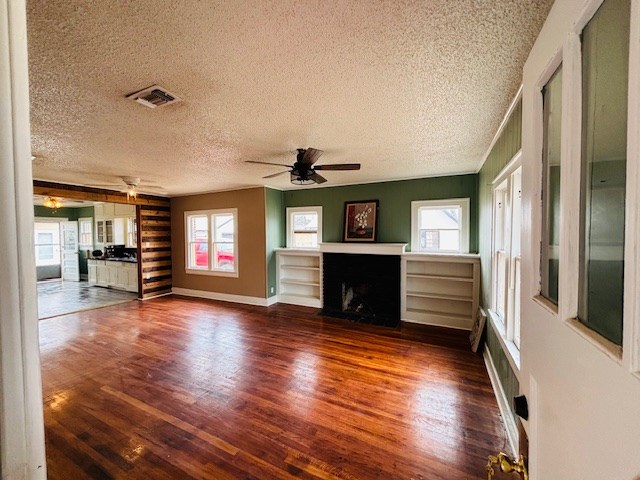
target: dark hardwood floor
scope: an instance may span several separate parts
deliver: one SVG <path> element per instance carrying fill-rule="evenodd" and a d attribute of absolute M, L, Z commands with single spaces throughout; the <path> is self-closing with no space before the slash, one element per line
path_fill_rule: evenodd
<path fill-rule="evenodd" d="M 469 352 L 465 333 L 403 325 L 399 330 L 361 325 L 316 315 L 316 310 L 287 306 L 253 307 L 173 296 L 123 304 L 40 321 L 48 473 L 50 479 L 268 479 L 291 478 L 324 479 L 483 479 L 487 455 L 506 449 L 505 432 L 481 357 Z"/>

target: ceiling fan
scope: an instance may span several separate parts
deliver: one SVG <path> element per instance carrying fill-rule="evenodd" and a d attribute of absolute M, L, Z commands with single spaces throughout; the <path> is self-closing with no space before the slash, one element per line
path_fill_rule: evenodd
<path fill-rule="evenodd" d="M 149 184 L 143 181 L 139 177 L 123 176 L 122 175 L 121 179 L 123 183 L 111 184 L 99 184 L 91 185 L 97 187 L 108 187 L 122 189 L 124 184 L 126 187 L 127 200 L 136 198 L 139 192 L 138 187 L 147 188 L 154 190 L 164 190 L 160 186 Z"/>
<path fill-rule="evenodd" d="M 286 167 L 290 169 L 262 177 L 263 178 L 273 178 L 285 173 L 291 173 L 291 183 L 300 185 L 317 184 L 325 183 L 328 180 L 316 172 L 318 171 L 359 170 L 361 166 L 359 163 L 351 163 L 318 165 L 314 166 L 314 164 L 323 153 L 323 151 L 312 148 L 304 149 L 300 147 L 297 151 L 296 161 L 293 165 L 289 165 L 258 161 L 247 160 L 246 163 L 270 165 Z"/>

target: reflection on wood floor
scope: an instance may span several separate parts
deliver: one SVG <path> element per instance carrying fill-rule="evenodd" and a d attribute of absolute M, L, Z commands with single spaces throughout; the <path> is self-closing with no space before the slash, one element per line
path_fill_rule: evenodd
<path fill-rule="evenodd" d="M 79 282 L 56 280 L 38 282 L 37 288 L 38 296 L 38 317 L 42 319 L 90 309 L 102 307 L 136 299 L 138 294 L 124 291 L 101 287 L 93 286 L 84 281 Z"/>
<path fill-rule="evenodd" d="M 465 333 L 403 325 L 399 330 L 361 325 L 316 315 L 316 310 L 289 306 L 253 307 L 171 296 L 143 302 L 133 302 L 40 321 L 48 471 L 50 479 L 276 479 L 285 478 L 334 479 L 483 479 L 487 455 L 506 448 L 506 437 L 482 358 L 469 352 Z"/>

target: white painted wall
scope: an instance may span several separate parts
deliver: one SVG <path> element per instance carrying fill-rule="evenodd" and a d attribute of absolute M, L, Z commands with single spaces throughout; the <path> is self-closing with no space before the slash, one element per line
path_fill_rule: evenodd
<path fill-rule="evenodd" d="M 530 467 L 532 480 L 630 480 L 640 476 L 640 377 L 633 373 L 637 369 L 638 327 L 638 247 L 640 240 L 638 224 L 638 153 L 640 149 L 637 120 L 640 113 L 638 66 L 640 62 L 640 0 L 632 0 L 629 124 L 628 152 L 627 249 L 625 260 L 625 341 L 622 355 L 617 355 L 615 349 L 609 349 L 569 321 L 577 312 L 577 280 L 579 224 L 575 211 L 579 202 L 579 175 L 581 114 L 580 101 L 580 45 L 578 36 L 582 27 L 599 6 L 601 0 L 557 0 L 525 64 L 523 76 L 523 182 L 521 388 L 529 400 L 530 420 L 524 424 L 530 439 Z M 540 207 L 542 120 L 541 88 L 562 59 L 563 63 L 562 213 L 560 291 L 559 312 L 554 312 L 532 298 L 538 293 L 541 212 Z"/>

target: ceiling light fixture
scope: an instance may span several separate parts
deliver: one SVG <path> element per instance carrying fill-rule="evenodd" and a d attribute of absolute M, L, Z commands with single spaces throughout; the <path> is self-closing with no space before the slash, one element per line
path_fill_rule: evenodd
<path fill-rule="evenodd" d="M 137 192 L 135 186 L 136 185 L 131 184 L 127 186 L 127 192 L 126 190 L 127 197 L 127 201 L 128 203 L 130 199 L 136 200 L 137 196 Z"/>
<path fill-rule="evenodd" d="M 58 199 L 49 196 L 44 200 L 43 205 L 44 206 L 50 208 L 55 211 L 63 206 L 63 203 Z"/>

